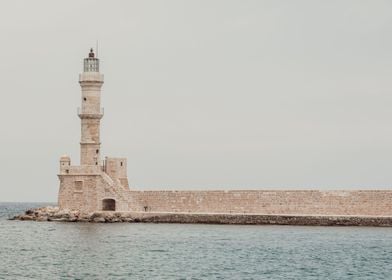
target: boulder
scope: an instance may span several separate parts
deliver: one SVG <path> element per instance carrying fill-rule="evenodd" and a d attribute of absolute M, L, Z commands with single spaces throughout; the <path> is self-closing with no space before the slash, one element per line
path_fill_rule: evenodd
<path fill-rule="evenodd" d="M 48 217 L 46 216 L 40 216 L 35 219 L 37 221 L 43 222 L 44 221 L 48 221 Z"/>
<path fill-rule="evenodd" d="M 19 216 L 19 219 L 23 221 L 29 221 L 34 220 L 34 217 L 29 215 L 23 215 Z"/>
<path fill-rule="evenodd" d="M 106 221 L 104 217 L 95 217 L 89 220 L 96 223 L 105 223 Z"/>

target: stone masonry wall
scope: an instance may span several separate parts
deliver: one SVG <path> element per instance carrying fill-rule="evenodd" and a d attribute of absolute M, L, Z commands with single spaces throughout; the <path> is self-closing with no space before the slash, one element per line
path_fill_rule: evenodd
<path fill-rule="evenodd" d="M 274 214 L 317 215 L 362 215 L 385 216 L 392 216 L 392 190 L 371 190 L 337 191 L 299 190 L 290 190 L 285 191 L 281 190 L 233 190 L 231 191 L 130 191 L 129 196 L 129 211 L 166 212 L 219 213 L 243 213 Z"/>
<path fill-rule="evenodd" d="M 109 176 L 102 172 L 88 174 L 89 171 L 97 171 L 97 166 L 70 166 L 70 171 L 76 174 L 63 174 L 59 175 L 60 183 L 58 202 L 60 209 L 75 210 L 85 213 L 89 213 L 103 210 L 103 199 L 114 199 L 116 203 L 115 207 L 117 211 L 128 211 L 128 188 L 125 188 L 115 181 L 112 180 Z M 84 171 L 83 174 L 77 174 L 76 171 Z"/>
<path fill-rule="evenodd" d="M 59 207 L 62 209 L 79 210 L 82 212 L 90 212 L 98 210 L 99 204 L 98 206 L 99 201 L 97 195 L 97 189 L 100 188 L 100 175 L 60 175 L 60 186 L 58 200 Z"/>

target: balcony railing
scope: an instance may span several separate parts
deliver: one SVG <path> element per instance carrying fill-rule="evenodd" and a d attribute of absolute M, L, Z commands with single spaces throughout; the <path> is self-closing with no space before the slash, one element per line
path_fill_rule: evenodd
<path fill-rule="evenodd" d="M 101 107 L 99 110 L 99 111 L 86 108 L 82 108 L 78 107 L 77 109 L 77 113 L 79 116 L 82 115 L 89 115 L 93 116 L 94 115 L 103 116 L 104 114 L 104 108 Z"/>

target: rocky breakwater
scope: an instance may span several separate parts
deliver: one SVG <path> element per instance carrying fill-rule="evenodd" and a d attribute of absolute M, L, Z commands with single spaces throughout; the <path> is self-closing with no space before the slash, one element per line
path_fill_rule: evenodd
<path fill-rule="evenodd" d="M 88 222 L 103 223 L 126 222 L 133 222 L 134 220 L 132 213 L 124 212 L 97 212 L 88 214 L 79 212 L 80 211 L 61 210 L 57 207 L 41 207 L 43 208 L 28 209 L 24 214 L 18 215 L 9 220 L 34 221 L 39 221 L 72 222 Z"/>
<path fill-rule="evenodd" d="M 388 216 L 336 216 L 304 215 L 277 215 L 255 214 L 224 214 L 213 213 L 209 214 L 199 213 L 174 213 L 132 212 L 123 212 L 103 211 L 86 214 L 75 211 L 61 210 L 57 207 L 45 207 L 27 210 L 24 214 L 16 216 L 11 220 L 34 221 L 80 222 L 105 223 L 130 222 L 155 223 L 192 223 L 215 224 L 231 224 L 254 225 L 285 225 L 318 226 L 375 226 L 392 227 L 392 217 Z"/>

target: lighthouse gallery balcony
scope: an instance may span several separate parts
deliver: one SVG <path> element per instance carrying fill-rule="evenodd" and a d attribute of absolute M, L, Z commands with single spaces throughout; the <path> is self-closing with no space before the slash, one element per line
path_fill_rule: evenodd
<path fill-rule="evenodd" d="M 77 113 L 80 118 L 102 118 L 104 114 L 104 108 L 101 107 L 98 111 L 86 108 L 82 108 L 78 107 L 77 109 Z"/>

